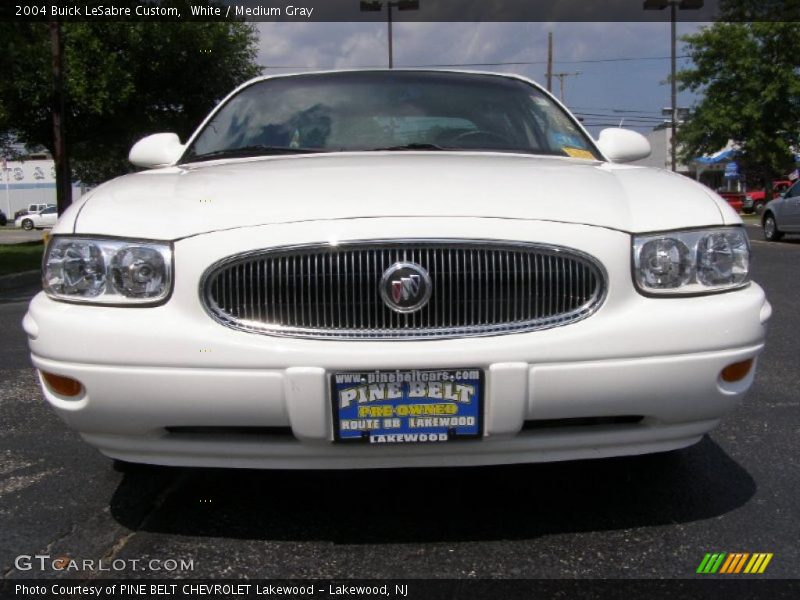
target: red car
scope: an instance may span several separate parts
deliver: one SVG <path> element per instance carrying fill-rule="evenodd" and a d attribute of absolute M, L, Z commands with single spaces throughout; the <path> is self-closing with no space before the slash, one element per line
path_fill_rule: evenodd
<path fill-rule="evenodd" d="M 766 191 L 762 189 L 748 191 L 742 207 L 742 212 L 749 214 L 754 213 L 761 215 L 768 200 L 766 200 Z M 770 200 L 779 196 L 791 186 L 792 182 L 788 180 L 777 180 L 773 182 L 773 190 Z"/>
<path fill-rule="evenodd" d="M 738 212 L 742 211 L 744 205 L 746 200 L 746 194 L 743 192 L 737 192 L 719 191 L 718 194 L 724 198 L 734 210 Z"/>

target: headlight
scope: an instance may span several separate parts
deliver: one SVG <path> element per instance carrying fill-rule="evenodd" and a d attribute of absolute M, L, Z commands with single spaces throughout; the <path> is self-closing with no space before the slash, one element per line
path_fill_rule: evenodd
<path fill-rule="evenodd" d="M 49 241 L 43 269 L 43 289 L 51 298 L 85 303 L 150 305 L 160 303 L 169 296 L 172 284 L 172 249 L 170 244 L 145 241 L 100 239 L 66 236 L 55 236 Z"/>
<path fill-rule="evenodd" d="M 638 288 L 645 293 L 663 295 L 697 294 L 724 291 L 746 286 L 749 275 L 749 243 L 744 229 L 737 227 L 696 230 L 635 236 L 633 240 L 633 251 L 634 279 Z"/>

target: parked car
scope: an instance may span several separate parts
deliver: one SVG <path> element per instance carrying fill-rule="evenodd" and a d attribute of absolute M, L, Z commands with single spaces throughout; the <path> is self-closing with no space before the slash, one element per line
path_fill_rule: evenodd
<path fill-rule="evenodd" d="M 54 205 L 50 207 L 41 209 L 37 212 L 24 215 L 17 218 L 15 222 L 15 226 L 26 230 L 41 229 L 54 226 L 58 218 L 57 209 Z"/>
<path fill-rule="evenodd" d="M 27 208 L 19 210 L 14 214 L 15 221 L 20 217 L 25 215 L 37 213 L 47 208 L 51 208 L 56 207 L 56 204 L 48 203 L 36 203 L 32 204 L 29 204 Z"/>
<path fill-rule="evenodd" d="M 736 213 L 741 212 L 747 200 L 746 194 L 743 192 L 736 192 L 719 190 L 718 193 L 731 207 Z"/>
<path fill-rule="evenodd" d="M 375 71 L 334 72 L 257 78 L 232 91 L 183 145 L 174 133 L 153 134 L 131 149 L 130 161 L 147 170 L 108 181 L 74 202 L 55 226 L 43 264 L 43 291 L 32 300 L 23 324 L 47 403 L 87 442 L 120 461 L 175 465 L 280 468 L 430 467 L 549 461 L 661 452 L 694 444 L 737 404 L 751 385 L 771 310 L 762 288 L 749 280 L 749 244 L 740 219 L 719 196 L 688 178 L 660 170 L 622 164 L 648 156 L 649 143 L 634 131 L 603 129 L 596 141 L 548 91 L 521 76 L 445 71 Z"/>
<path fill-rule="evenodd" d="M 798 180 L 779 198 L 772 200 L 766 205 L 762 217 L 762 226 L 765 239 L 769 241 L 778 241 L 782 239 L 785 233 L 800 233 L 800 180 Z"/>
<path fill-rule="evenodd" d="M 3 211 L 1 209 L 0 212 L 0 226 L 5 226 L 7 223 L 7 217 Z"/>
<path fill-rule="evenodd" d="M 750 214 L 754 213 L 759 215 L 763 214 L 764 209 L 768 201 L 766 198 L 766 189 L 752 190 L 747 192 L 741 209 L 743 213 Z M 770 199 L 775 199 L 785 192 L 793 183 L 788 180 L 778 180 L 773 182 L 773 190 Z"/>

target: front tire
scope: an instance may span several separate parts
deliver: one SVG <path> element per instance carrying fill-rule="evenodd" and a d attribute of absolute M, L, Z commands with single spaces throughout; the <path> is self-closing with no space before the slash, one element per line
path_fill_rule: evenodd
<path fill-rule="evenodd" d="M 765 240 L 772 242 L 776 242 L 783 238 L 783 233 L 778 228 L 773 213 L 767 213 L 764 218 L 763 225 L 764 236 Z"/>
<path fill-rule="evenodd" d="M 22 228 L 27 231 L 29 231 L 33 230 L 34 226 L 33 221 L 29 219 L 25 219 L 22 223 Z"/>

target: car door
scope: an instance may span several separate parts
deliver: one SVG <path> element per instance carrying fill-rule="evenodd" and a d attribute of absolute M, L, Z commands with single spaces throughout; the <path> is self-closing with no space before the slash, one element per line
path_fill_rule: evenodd
<path fill-rule="evenodd" d="M 37 226 L 44 227 L 50 227 L 54 226 L 58 218 L 57 211 L 57 207 L 52 207 L 44 210 L 39 213 L 40 217 L 40 220 L 37 224 Z"/>
<path fill-rule="evenodd" d="M 778 227 L 784 231 L 796 231 L 800 230 L 800 181 L 797 181 L 785 194 L 783 200 L 780 201 L 781 205 L 778 216 Z"/>

